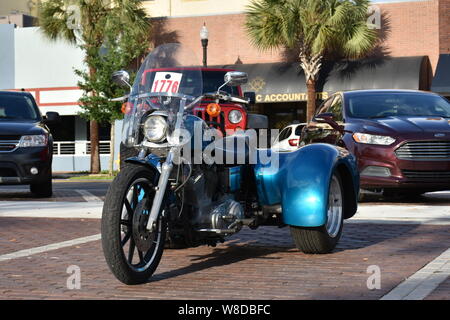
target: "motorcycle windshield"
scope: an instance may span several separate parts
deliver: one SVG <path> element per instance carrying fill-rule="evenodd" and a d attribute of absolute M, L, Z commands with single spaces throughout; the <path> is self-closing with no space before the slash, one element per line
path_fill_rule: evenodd
<path fill-rule="evenodd" d="M 142 141 L 143 137 L 140 131 L 147 115 L 153 111 L 158 110 L 167 111 L 169 114 L 176 115 L 179 109 L 182 99 L 187 104 L 201 95 L 203 91 L 202 70 L 195 54 L 189 49 L 178 44 L 164 44 L 154 49 L 146 58 L 142 64 L 137 74 L 124 112 L 125 114 L 123 124 L 122 141 L 127 147 L 138 146 Z M 175 121 L 174 117 L 169 116 L 169 121 Z"/>

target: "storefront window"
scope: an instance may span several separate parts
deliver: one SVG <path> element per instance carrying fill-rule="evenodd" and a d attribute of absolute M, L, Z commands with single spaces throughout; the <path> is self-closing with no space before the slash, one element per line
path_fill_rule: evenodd
<path fill-rule="evenodd" d="M 291 124 L 305 122 L 306 118 L 306 104 L 305 100 L 300 102 L 280 103 L 272 103 L 258 104 L 252 108 L 252 112 L 267 115 L 269 120 L 269 128 L 278 129 L 282 129 Z"/>

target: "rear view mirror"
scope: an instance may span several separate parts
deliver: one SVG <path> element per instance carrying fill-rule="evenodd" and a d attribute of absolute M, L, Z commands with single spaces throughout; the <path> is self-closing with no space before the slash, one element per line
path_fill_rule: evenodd
<path fill-rule="evenodd" d="M 343 131 L 343 127 L 338 124 L 335 120 L 335 117 L 333 113 L 323 113 L 316 115 L 312 120 L 318 123 L 325 123 L 329 125 L 334 129 L 341 132 Z"/>
<path fill-rule="evenodd" d="M 55 112 L 47 112 L 46 114 L 46 118 L 44 120 L 45 123 L 48 124 L 55 124 L 60 122 L 61 120 L 59 113 Z"/>
<path fill-rule="evenodd" d="M 335 122 L 334 119 L 334 114 L 332 113 L 323 113 L 319 114 L 314 117 L 314 121 L 320 123 L 324 123 Z"/>
<path fill-rule="evenodd" d="M 230 71 L 225 74 L 224 79 L 225 83 L 229 86 L 238 86 L 247 83 L 248 79 L 248 77 L 247 73 L 243 72 L 235 71 Z"/>
<path fill-rule="evenodd" d="M 113 73 L 111 78 L 113 82 L 122 87 L 127 87 L 127 86 L 131 88 L 131 85 L 129 84 L 130 78 L 129 74 L 127 71 L 121 70 Z"/>

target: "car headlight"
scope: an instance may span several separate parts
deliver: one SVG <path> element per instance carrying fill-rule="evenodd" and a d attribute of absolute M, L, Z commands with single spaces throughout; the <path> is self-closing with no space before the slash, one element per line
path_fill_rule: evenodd
<path fill-rule="evenodd" d="M 395 139 L 389 136 L 374 135 L 362 133 L 353 133 L 353 138 L 356 142 L 366 144 L 384 145 L 388 145 L 392 144 L 395 140 Z"/>
<path fill-rule="evenodd" d="M 150 116 L 145 120 L 144 125 L 144 129 L 143 127 L 145 137 L 151 142 L 158 142 L 164 139 L 166 135 L 167 131 L 167 127 L 168 127 L 166 119 L 164 117 L 157 115 L 153 116 Z"/>
<path fill-rule="evenodd" d="M 19 143 L 19 147 L 38 147 L 47 146 L 48 139 L 47 135 L 43 134 L 41 135 L 28 135 L 22 136 Z"/>
<path fill-rule="evenodd" d="M 243 116 L 241 111 L 237 110 L 233 110 L 228 114 L 228 118 L 231 123 L 236 124 L 238 123 L 242 120 Z"/>

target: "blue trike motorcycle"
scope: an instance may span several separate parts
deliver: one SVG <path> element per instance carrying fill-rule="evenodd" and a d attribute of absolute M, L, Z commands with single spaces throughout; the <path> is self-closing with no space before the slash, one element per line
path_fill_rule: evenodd
<path fill-rule="evenodd" d="M 334 249 L 342 233 L 343 221 L 356 213 L 359 178 L 354 159 L 345 149 L 325 144 L 311 144 L 292 152 L 279 153 L 268 148 L 258 148 L 254 132 L 237 132 L 231 135 L 223 135 L 202 119 L 193 115 L 192 110 L 200 103 L 208 102 L 207 111 L 213 119 L 220 108 L 219 102 L 246 102 L 244 98 L 234 96 L 221 89 L 230 86 L 243 85 L 247 80 L 247 74 L 240 72 L 230 72 L 225 75 L 224 85 L 214 92 L 203 94 L 201 69 L 196 66 L 192 53 L 177 44 L 167 44 L 154 49 L 143 63 L 132 86 L 128 84 L 128 74 L 123 71 L 116 72 L 112 79 L 117 83 L 131 86 L 124 114 L 122 144 L 136 148 L 138 155 L 127 160 L 127 164 L 113 181 L 107 193 L 103 209 L 101 230 L 104 255 L 113 274 L 123 283 L 134 284 L 146 282 L 155 271 L 166 247 L 192 247 L 200 245 L 216 245 L 245 227 L 255 229 L 260 225 L 289 226 L 293 240 L 298 249 L 306 253 L 319 254 L 329 253 Z"/>

